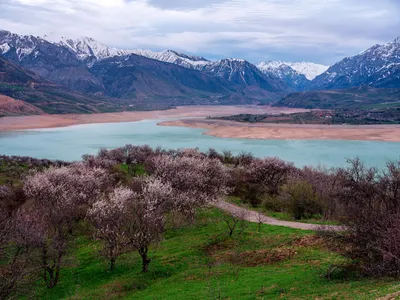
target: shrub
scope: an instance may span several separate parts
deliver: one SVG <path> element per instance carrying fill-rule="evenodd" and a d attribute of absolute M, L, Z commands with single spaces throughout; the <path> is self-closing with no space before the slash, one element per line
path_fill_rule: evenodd
<path fill-rule="evenodd" d="M 288 203 L 279 195 L 267 195 L 263 198 L 261 206 L 262 205 L 266 210 L 268 210 L 276 212 L 281 212 L 286 211 L 288 207 Z"/>
<path fill-rule="evenodd" d="M 312 186 L 308 183 L 304 181 L 298 181 L 289 183 L 284 186 L 283 191 L 287 200 L 287 204 L 288 212 L 297 220 L 305 218 L 312 218 L 316 214 L 322 214 L 323 210 L 322 204 L 318 196 L 314 192 Z"/>

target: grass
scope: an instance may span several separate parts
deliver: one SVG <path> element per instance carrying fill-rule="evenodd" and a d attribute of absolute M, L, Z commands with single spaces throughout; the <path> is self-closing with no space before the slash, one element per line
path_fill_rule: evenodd
<path fill-rule="evenodd" d="M 227 197 L 227 201 L 235 204 L 239 206 L 245 207 L 250 210 L 258 211 L 268 216 L 279 220 L 288 221 L 293 221 L 301 223 L 306 223 L 320 225 L 337 225 L 340 223 L 330 220 L 323 220 L 321 216 L 316 215 L 312 218 L 306 219 L 296 220 L 293 216 L 286 212 L 278 212 L 270 210 L 267 209 L 261 206 L 259 207 L 253 207 L 244 203 L 240 200 L 240 198 L 232 196 Z"/>
<path fill-rule="evenodd" d="M 1 185 L 9 183 L 18 184 L 20 183 L 20 176 L 29 169 L 27 165 L 23 164 L 15 165 L 9 165 L 5 163 L 0 160 L 0 185 Z"/>
<path fill-rule="evenodd" d="M 37 282 L 34 297 L 44 299 L 115 299 L 119 298 L 134 299 L 321 299 L 370 299 L 396 291 L 399 287 L 398 282 L 387 280 L 359 279 L 329 281 L 322 276 L 331 264 L 345 261 L 336 253 L 328 250 L 315 239 L 311 232 L 281 227 L 262 225 L 258 233 L 258 224 L 250 224 L 241 235 L 234 235 L 233 239 L 229 238 L 226 225 L 220 220 L 225 216 L 215 208 L 199 213 L 194 225 L 184 228 L 167 230 L 164 241 L 150 251 L 151 258 L 150 271 L 145 274 L 141 273 L 139 256 L 135 253 L 124 255 L 117 260 L 116 269 L 112 272 L 107 271 L 108 263 L 97 255 L 97 245 L 91 242 L 83 235 L 76 237 L 74 250 L 65 258 L 68 266 L 63 269 L 59 285 L 50 291 L 44 288 L 42 282 Z"/>
<path fill-rule="evenodd" d="M 289 221 L 293 221 L 301 223 L 306 223 L 320 225 L 337 225 L 340 223 L 333 221 L 327 220 L 323 220 L 320 218 L 314 217 L 316 218 L 306 219 L 296 220 L 289 214 L 285 212 L 276 212 L 268 210 L 261 208 L 256 208 L 256 210 L 260 210 L 263 213 L 270 217 L 275 218 L 279 220 Z"/>

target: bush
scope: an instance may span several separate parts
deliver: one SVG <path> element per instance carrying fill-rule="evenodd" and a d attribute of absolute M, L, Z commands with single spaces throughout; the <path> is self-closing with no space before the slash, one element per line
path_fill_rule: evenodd
<path fill-rule="evenodd" d="M 312 187 L 308 182 L 302 181 L 296 181 L 298 182 L 293 182 L 284 186 L 283 190 L 285 194 L 287 201 L 288 212 L 297 220 L 305 218 L 312 218 L 314 215 L 323 213 L 323 207 L 318 195 L 315 194 Z"/>
<path fill-rule="evenodd" d="M 267 210 L 273 211 L 276 212 L 282 212 L 287 210 L 288 205 L 286 201 L 282 199 L 282 197 L 278 195 L 272 195 L 274 196 L 268 195 L 264 197 L 264 198 L 261 205 Z"/>

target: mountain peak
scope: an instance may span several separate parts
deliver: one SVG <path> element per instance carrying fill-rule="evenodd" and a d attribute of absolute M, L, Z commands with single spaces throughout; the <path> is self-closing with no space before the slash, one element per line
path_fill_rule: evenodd
<path fill-rule="evenodd" d="M 304 75 L 299 72 L 295 70 L 287 63 L 280 61 L 267 61 L 265 62 L 261 62 L 256 65 L 259 70 L 265 74 L 271 75 L 281 79 L 289 86 L 298 91 L 305 90 L 308 84 L 309 84 L 309 80 Z"/>
<path fill-rule="evenodd" d="M 0 54 L 4 54 L 11 50 L 9 49 L 15 48 L 17 59 L 21 60 L 25 57 L 31 54 L 34 50 L 39 44 L 48 43 L 47 41 L 41 38 L 30 35 L 21 35 L 10 32 L 5 30 L 0 30 Z"/>
<path fill-rule="evenodd" d="M 313 82 L 312 87 L 316 89 L 337 89 L 353 87 L 365 85 L 380 88 L 399 87 L 400 69 L 400 38 L 396 38 L 394 41 L 381 45 L 375 45 L 357 55 L 351 57 L 347 57 L 330 68 Z"/>
<path fill-rule="evenodd" d="M 242 63 L 246 63 L 247 61 L 243 59 L 235 58 L 228 58 L 224 59 L 221 60 L 225 60 L 231 62 Z"/>
<path fill-rule="evenodd" d="M 308 80 L 312 80 L 319 75 L 326 71 L 330 67 L 325 65 L 308 62 L 295 62 L 275 61 L 267 61 L 263 62 L 257 63 L 257 67 L 262 71 L 275 70 L 283 66 L 287 66 L 299 73 L 305 76 Z"/>

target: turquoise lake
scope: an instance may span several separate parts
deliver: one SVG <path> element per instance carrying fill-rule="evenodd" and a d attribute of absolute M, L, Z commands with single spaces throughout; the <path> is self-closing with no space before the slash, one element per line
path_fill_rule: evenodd
<path fill-rule="evenodd" d="M 370 166 L 383 167 L 387 161 L 400 159 L 400 143 L 384 142 L 328 140 L 330 141 L 312 140 L 299 141 L 295 140 L 266 140 L 226 139 L 213 137 L 201 134 L 206 130 L 181 127 L 172 127 L 156 126 L 162 120 L 145 120 L 139 122 L 96 124 L 81 125 L 59 128 L 30 130 L 14 132 L 0 132 L 0 153 L 7 155 L 29 156 L 39 158 L 57 159 L 69 161 L 79 160 L 83 154 L 94 154 L 101 148 L 114 148 L 128 144 L 140 145 L 147 144 L 153 147 L 160 146 L 167 148 L 198 148 L 203 151 L 212 147 L 219 151 L 230 150 L 236 154 L 242 151 L 250 152 L 257 157 L 275 156 L 294 163 L 298 166 L 311 165 L 342 166 L 346 163 L 346 159 L 359 157 Z"/>

